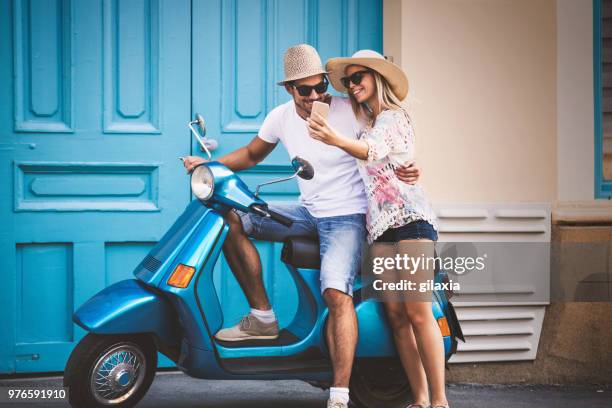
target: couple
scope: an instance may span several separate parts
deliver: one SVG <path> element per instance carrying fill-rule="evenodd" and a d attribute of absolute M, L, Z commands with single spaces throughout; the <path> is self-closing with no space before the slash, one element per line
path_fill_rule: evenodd
<path fill-rule="evenodd" d="M 319 238 L 321 259 L 320 278 L 322 295 L 329 309 L 326 337 L 333 368 L 333 381 L 327 406 L 334 408 L 348 407 L 349 385 L 358 333 L 357 321 L 352 300 L 352 288 L 366 237 L 369 243 L 418 241 L 425 244 L 437 240 L 436 217 L 421 188 L 415 184 L 419 171 L 410 162 L 414 155 L 414 135 L 411 122 L 401 102 L 408 93 L 408 79 L 400 68 L 374 51 L 362 50 L 347 58 L 331 58 L 324 69 L 317 51 L 309 45 L 301 44 L 287 49 L 284 60 L 285 79 L 279 83 L 292 96 L 292 100 L 275 108 L 266 117 L 257 136 L 246 146 L 221 157 L 219 161 L 235 172 L 252 167 L 263 160 L 281 140 L 291 157 L 299 155 L 313 164 L 314 178 L 307 181 L 299 179 L 300 205 L 276 205 L 275 210 L 294 220 L 292 227 L 285 227 L 269 219 L 252 214 L 239 214 L 232 212 L 228 215 L 229 233 L 223 248 L 227 260 L 251 307 L 250 313 L 236 326 L 220 330 L 215 336 L 222 341 L 239 341 L 251 339 L 275 339 L 278 335 L 278 324 L 263 285 L 261 259 L 249 236 L 266 241 L 282 241 L 288 237 L 301 236 Z M 384 302 L 398 352 L 410 382 L 415 400 L 413 408 L 428 407 L 430 403 L 428 381 L 431 385 L 431 402 L 434 407 L 447 407 L 444 380 L 444 350 L 440 331 L 431 311 L 431 302 Z M 314 100 L 330 104 L 327 120 L 316 114 L 310 118 Z M 189 173 L 204 160 L 190 155 L 183 162 Z M 348 99 L 327 94 L 328 80 L 338 92 L 348 93 Z"/>

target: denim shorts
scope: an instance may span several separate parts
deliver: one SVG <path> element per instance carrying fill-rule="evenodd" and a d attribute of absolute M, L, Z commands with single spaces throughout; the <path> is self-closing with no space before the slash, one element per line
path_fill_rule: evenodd
<path fill-rule="evenodd" d="M 427 239 L 433 241 L 437 241 L 438 235 L 436 231 L 429 222 L 422 220 L 416 220 L 400 227 L 387 229 L 384 233 L 375 240 L 375 242 L 398 242 L 404 240 Z"/>
<path fill-rule="evenodd" d="M 321 294 L 327 289 L 333 288 L 352 296 L 354 279 L 360 268 L 362 252 L 365 247 L 366 232 L 365 227 L 365 214 L 353 214 L 318 218 L 311 215 L 309 211 L 302 205 L 271 205 L 269 208 L 293 220 L 293 225 L 289 227 L 284 226 L 268 218 L 250 213 L 240 213 L 244 230 L 249 236 L 259 240 L 281 242 L 290 237 L 302 237 L 318 239 L 320 244 L 321 268 L 320 272 Z"/>

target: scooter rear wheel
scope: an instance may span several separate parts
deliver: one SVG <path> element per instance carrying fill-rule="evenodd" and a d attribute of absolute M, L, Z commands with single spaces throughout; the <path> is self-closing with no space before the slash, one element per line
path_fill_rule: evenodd
<path fill-rule="evenodd" d="M 404 407 L 412 402 L 412 395 L 408 380 L 401 364 L 397 361 L 383 359 L 385 360 L 365 361 L 357 361 L 354 365 L 350 382 L 350 397 L 353 404 L 358 408 L 373 408 Z"/>
<path fill-rule="evenodd" d="M 68 387 L 69 402 L 74 407 L 94 408 L 105 407 L 127 408 L 133 406 L 140 401 L 149 388 L 154 378 L 157 365 L 157 355 L 155 347 L 150 338 L 144 335 L 130 336 L 98 335 L 90 333 L 82 339 L 72 353 L 66 367 L 64 377 L 64 385 Z"/>

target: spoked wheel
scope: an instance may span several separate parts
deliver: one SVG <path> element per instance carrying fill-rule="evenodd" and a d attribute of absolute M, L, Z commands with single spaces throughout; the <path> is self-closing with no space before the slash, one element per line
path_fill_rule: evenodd
<path fill-rule="evenodd" d="M 69 401 L 73 407 L 116 407 L 121 408 L 132 407 L 143 397 L 153 381 L 157 364 L 157 356 L 155 348 L 151 340 L 145 336 L 111 336 L 88 334 L 76 347 L 70 357 L 65 370 L 64 385 L 68 387 Z"/>
<path fill-rule="evenodd" d="M 386 360 L 364 361 L 358 361 L 354 364 L 353 371 L 350 382 L 350 393 L 351 401 L 359 408 L 371 408 L 404 407 L 413 401 L 409 383 L 400 361 Z"/>

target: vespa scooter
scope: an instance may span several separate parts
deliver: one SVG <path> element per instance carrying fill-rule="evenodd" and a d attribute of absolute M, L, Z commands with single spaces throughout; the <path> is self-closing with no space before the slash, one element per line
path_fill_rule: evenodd
<path fill-rule="evenodd" d="M 232 209 L 259 214 L 285 225 L 291 225 L 291 220 L 274 211 L 235 174 L 221 163 L 212 161 L 198 166 L 191 175 L 191 188 L 196 197 L 158 243 L 134 270 L 135 278 L 113 284 L 92 297 L 74 313 L 73 321 L 88 332 L 74 349 L 65 368 L 64 385 L 68 387 L 69 401 L 73 407 L 132 407 L 145 395 L 155 376 L 158 351 L 168 357 L 188 376 L 205 379 L 265 380 L 300 379 L 323 388 L 329 386 L 332 374 L 325 334 L 325 328 L 328 312 L 319 290 L 319 250 L 317 241 L 300 238 L 287 239 L 280 256 L 297 287 L 297 310 L 293 321 L 280 331 L 278 339 L 234 342 L 217 341 L 213 335 L 223 326 L 223 315 L 213 280 L 213 272 L 229 228 L 223 216 Z M 384 407 L 405 406 L 411 399 L 409 384 L 397 357 L 391 333 L 381 303 L 361 298 L 362 284 L 356 281 L 354 301 L 359 327 L 359 338 L 351 384 L 351 399 L 359 407 Z M 433 292 L 432 311 L 441 328 L 447 358 L 456 351 L 457 339 L 461 334 L 455 314 L 443 290 Z M 199 116 L 188 125 L 209 158 L 210 141 L 205 139 L 205 121 Z M 297 177 L 312 178 L 314 173 L 309 163 L 297 157 L 291 162 L 296 172 L 291 177 L 273 181 L 278 182 Z"/>

